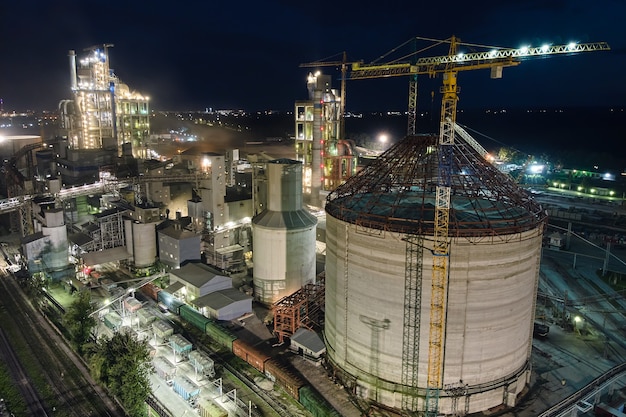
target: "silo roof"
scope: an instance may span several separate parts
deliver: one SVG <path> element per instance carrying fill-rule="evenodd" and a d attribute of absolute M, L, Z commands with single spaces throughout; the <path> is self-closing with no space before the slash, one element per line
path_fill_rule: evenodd
<path fill-rule="evenodd" d="M 439 166 L 439 158 L 436 135 L 420 135 L 407 137 L 384 153 L 372 164 L 328 195 L 326 206 L 327 214 L 344 221 L 368 228 L 411 234 L 433 234 Z M 463 140 L 457 139 L 454 144 L 451 161 L 450 190 L 449 236 L 475 236 L 511 234 L 535 228 L 544 223 L 546 214 L 539 204 L 508 175 L 501 172 Z"/>
<path fill-rule="evenodd" d="M 316 217 L 304 210 L 280 211 L 265 210 L 252 219 L 252 223 L 258 226 L 269 228 L 292 230 L 307 228 L 313 226 L 317 223 Z"/>

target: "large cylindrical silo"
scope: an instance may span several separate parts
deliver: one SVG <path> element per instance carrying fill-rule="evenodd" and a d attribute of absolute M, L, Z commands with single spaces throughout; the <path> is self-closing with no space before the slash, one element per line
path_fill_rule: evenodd
<path fill-rule="evenodd" d="M 412 135 L 386 152 L 377 161 L 329 195 L 326 206 L 326 299 L 325 336 L 328 358 L 339 378 L 359 396 L 372 403 L 399 410 L 421 411 L 428 391 L 429 361 L 440 355 L 442 382 L 439 392 L 438 408 L 440 414 L 473 413 L 501 405 L 515 405 L 519 395 L 529 383 L 533 320 L 545 213 L 533 200 L 510 179 L 487 162 L 464 142 L 457 142 L 454 147 L 449 218 L 449 259 L 443 347 L 435 348 L 429 343 L 433 265 L 434 220 L 438 171 L 437 137 Z"/>
<path fill-rule="evenodd" d="M 144 223 L 137 221 L 131 221 L 132 239 L 127 241 L 127 246 L 132 248 L 132 253 L 135 267 L 141 268 L 153 265 L 155 263 L 157 254 L 156 245 L 156 234 L 155 223 Z"/>
<path fill-rule="evenodd" d="M 305 284 L 315 280 L 315 244 L 317 219 L 302 208 L 302 162 L 288 159 L 279 159 L 268 162 L 268 197 L 267 208 L 252 219 L 253 231 L 253 281 L 255 289 L 255 297 L 265 304 L 270 304 L 298 290 Z"/>

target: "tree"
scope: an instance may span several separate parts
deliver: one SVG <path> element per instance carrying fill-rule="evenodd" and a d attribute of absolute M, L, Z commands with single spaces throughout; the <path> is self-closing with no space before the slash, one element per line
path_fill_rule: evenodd
<path fill-rule="evenodd" d="M 98 339 L 90 356 L 89 361 L 94 377 L 107 386 L 111 393 L 118 398 L 131 417 L 144 416 L 144 403 L 151 391 L 149 376 L 152 371 L 152 367 L 150 363 L 150 352 L 147 340 L 140 341 L 132 334 L 128 332 L 117 332 L 110 339 L 106 336 Z"/>
<path fill-rule="evenodd" d="M 91 316 L 94 310 L 91 304 L 90 292 L 80 292 L 77 299 L 70 305 L 64 317 L 65 325 L 70 334 L 71 341 L 79 354 L 82 354 L 84 345 L 90 340 L 92 330 L 96 325 L 96 320 Z"/>

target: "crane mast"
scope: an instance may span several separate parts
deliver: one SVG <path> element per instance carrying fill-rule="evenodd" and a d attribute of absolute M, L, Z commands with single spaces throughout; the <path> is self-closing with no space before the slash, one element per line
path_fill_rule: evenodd
<path fill-rule="evenodd" d="M 439 141 L 438 146 L 438 182 L 436 188 L 435 217 L 433 249 L 432 253 L 433 257 L 430 314 L 427 388 L 425 406 L 425 416 L 430 417 L 437 417 L 439 396 L 443 381 L 443 349 L 445 334 L 445 318 L 446 314 L 450 247 L 449 236 L 449 221 L 451 178 L 454 138 L 454 130 L 456 115 L 457 91 L 457 74 L 451 62 L 443 75 L 442 100 Z M 456 42 L 453 37 L 450 46 L 450 55 L 456 55 Z"/>

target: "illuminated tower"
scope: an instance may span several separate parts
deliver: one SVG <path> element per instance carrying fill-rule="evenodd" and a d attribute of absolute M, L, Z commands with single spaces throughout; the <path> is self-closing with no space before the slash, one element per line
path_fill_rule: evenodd
<path fill-rule="evenodd" d="M 67 130 L 69 146 L 75 150 L 98 149 L 117 149 L 121 155 L 122 144 L 131 143 L 134 157 L 147 157 L 145 142 L 149 134 L 149 98 L 130 90 L 128 86 L 120 81 L 109 66 L 108 48 L 113 45 L 106 44 L 101 47 L 89 48 L 86 54 L 78 60 L 75 51 L 69 51 L 70 65 L 70 84 L 74 98 L 72 107 L 65 104 L 61 107 L 63 127 Z"/>
<path fill-rule="evenodd" d="M 296 159 L 304 163 L 303 178 L 303 188 L 309 203 L 315 206 L 320 206 L 326 192 L 334 189 L 355 173 L 356 167 L 356 160 L 353 156 L 352 145 L 342 137 L 341 126 L 343 116 L 342 111 L 342 98 L 337 90 L 331 88 L 331 76 L 318 73 L 308 75 L 307 82 L 309 100 L 295 102 L 295 123 Z"/>

